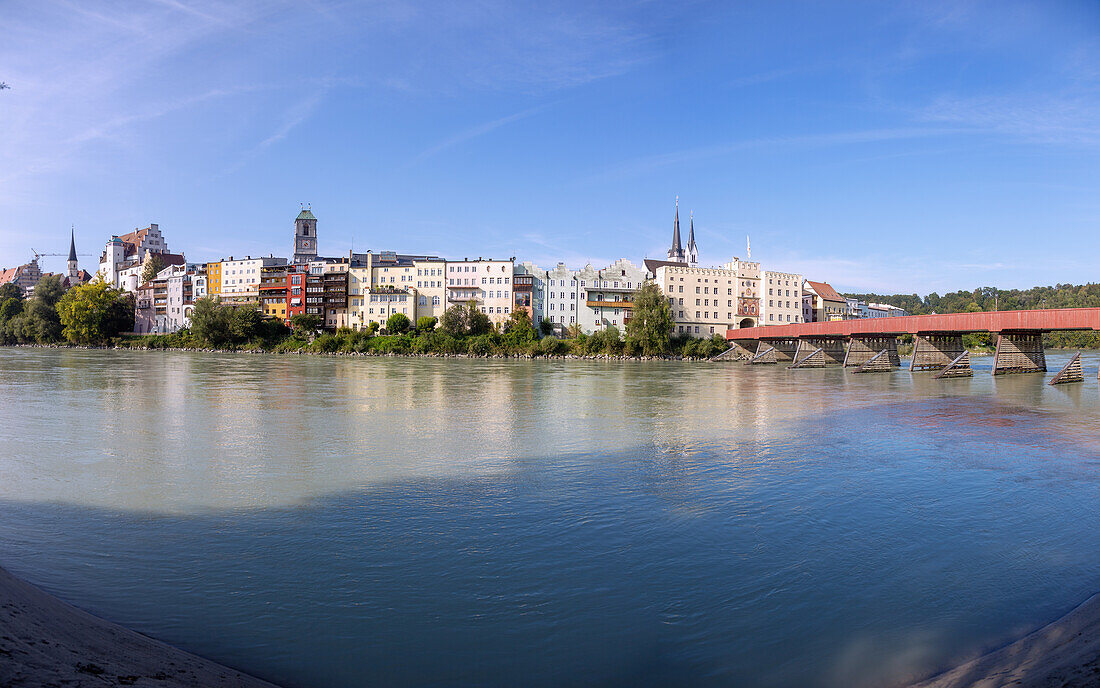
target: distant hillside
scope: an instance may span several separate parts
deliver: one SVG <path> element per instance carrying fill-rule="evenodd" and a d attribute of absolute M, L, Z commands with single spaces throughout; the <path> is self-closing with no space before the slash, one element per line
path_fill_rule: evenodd
<path fill-rule="evenodd" d="M 973 312 L 1000 310 L 1027 310 L 1041 308 L 1059 308 L 1100 307 L 1100 284 L 1091 283 L 1084 285 L 1063 285 L 1034 287 L 1026 290 L 1002 290 L 989 287 L 984 287 L 968 291 L 960 291 L 942 295 L 932 293 L 924 297 L 917 295 L 844 294 L 868 302 L 884 303 L 903 308 L 913 314 Z M 1076 348 L 1100 348 L 1100 333 L 1055 333 L 1045 338 L 1049 346 Z"/>

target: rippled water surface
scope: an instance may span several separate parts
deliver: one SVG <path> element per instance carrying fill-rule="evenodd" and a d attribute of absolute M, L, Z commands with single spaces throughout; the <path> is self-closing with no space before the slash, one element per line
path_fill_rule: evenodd
<path fill-rule="evenodd" d="M 923 675 L 1008 640 L 1063 613 L 1100 588 L 1100 425 L 1096 355 L 1085 354 L 1087 383 L 1057 388 L 1045 384 L 1068 356 L 1049 353 L 1050 374 L 993 378 L 981 358 L 975 378 L 945 381 L 903 371 L 880 375 L 721 364 L 319 358 L 175 353 L 0 349 L 0 564 L 93 613 L 288 686 L 558 686 L 892 686 Z"/>

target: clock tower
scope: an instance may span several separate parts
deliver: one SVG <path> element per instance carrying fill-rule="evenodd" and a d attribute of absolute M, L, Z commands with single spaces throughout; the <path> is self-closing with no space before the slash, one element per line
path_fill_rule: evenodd
<path fill-rule="evenodd" d="M 303 206 L 295 221 L 295 239 L 292 263 L 299 264 L 316 260 L 318 254 L 317 247 L 317 220 L 311 211 L 309 207 Z"/>

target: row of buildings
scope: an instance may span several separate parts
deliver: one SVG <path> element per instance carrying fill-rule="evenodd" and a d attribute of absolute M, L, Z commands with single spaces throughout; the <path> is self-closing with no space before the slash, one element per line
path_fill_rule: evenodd
<path fill-rule="evenodd" d="M 668 298 L 675 323 L 673 333 L 707 337 L 737 328 L 904 314 L 900 309 L 844 298 L 826 283 L 807 280 L 800 274 L 762 268 L 759 262 L 737 258 L 719 266 L 701 267 L 691 218 L 686 249 L 682 244 L 677 203 L 671 245 L 664 259 L 644 259 L 640 265 L 623 258 L 607 266 L 572 269 L 561 263 L 547 269 L 515 259 L 465 258 L 460 260 L 383 251 L 320 258 L 317 246 L 317 218 L 304 206 L 294 222 L 294 248 L 291 260 L 273 255 L 236 257 L 190 264 L 182 254 L 172 254 L 157 224 L 109 239 L 101 256 L 97 274 L 111 285 L 136 294 L 136 333 L 169 333 L 187 326 L 195 301 L 208 296 L 232 304 L 255 304 L 264 315 L 288 322 L 297 314 L 315 314 L 325 329 L 383 327 L 391 314 L 402 313 L 413 321 L 422 316 L 440 317 L 449 306 L 473 303 L 495 323 L 504 323 L 516 309 L 526 310 L 534 324 L 562 336 L 574 332 L 592 333 L 613 326 L 622 329 L 631 318 L 633 293 L 647 280 L 653 280 Z M 152 280 L 144 281 L 145 266 L 154 260 L 159 268 Z"/>

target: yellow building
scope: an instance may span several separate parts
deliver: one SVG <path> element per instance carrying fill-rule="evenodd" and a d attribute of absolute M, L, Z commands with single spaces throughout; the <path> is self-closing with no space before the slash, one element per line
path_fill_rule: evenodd
<path fill-rule="evenodd" d="M 222 275 L 222 266 L 220 261 L 216 262 L 208 262 L 206 265 L 207 287 L 207 297 L 218 299 L 221 295 Z"/>
<path fill-rule="evenodd" d="M 261 311 L 264 317 L 276 318 L 285 322 L 287 318 L 287 283 L 288 265 L 272 265 L 260 267 L 260 281 L 257 288 Z"/>

